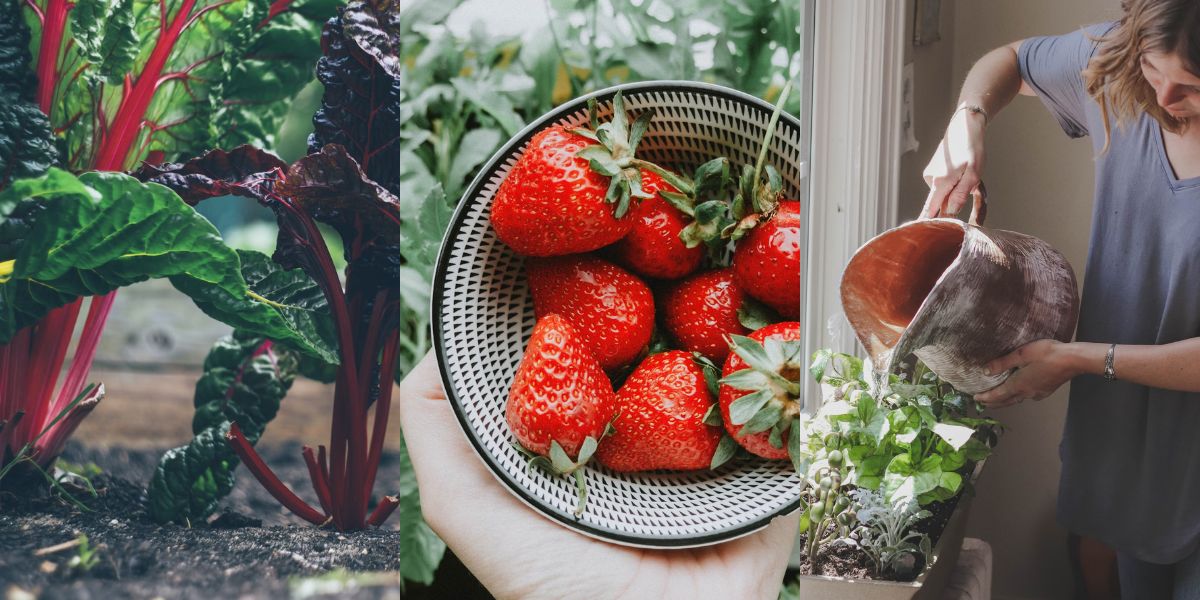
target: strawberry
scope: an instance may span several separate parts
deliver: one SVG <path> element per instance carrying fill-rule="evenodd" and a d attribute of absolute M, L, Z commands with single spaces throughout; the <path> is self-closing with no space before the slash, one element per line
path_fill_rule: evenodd
<path fill-rule="evenodd" d="M 740 286 L 736 283 L 733 270 L 727 268 L 698 274 L 673 286 L 666 291 L 663 298 L 663 321 L 666 329 L 683 349 L 700 353 L 715 362 L 723 361 L 729 352 L 726 334 L 747 334 L 747 329 L 740 323 L 738 311 L 743 305 L 744 296 Z"/>
<path fill-rule="evenodd" d="M 506 421 L 523 451 L 532 458 L 529 464 L 547 467 L 559 474 L 574 474 L 579 490 L 580 498 L 576 513 L 582 514 L 586 496 L 581 468 L 590 458 L 616 413 L 616 399 L 610 381 L 571 325 L 558 315 L 548 314 L 537 322 L 510 389 L 505 415 Z"/>
<path fill-rule="evenodd" d="M 648 346 L 653 332 L 655 313 L 653 296 L 645 283 L 621 267 L 598 258 L 583 255 L 530 259 L 527 263 L 529 283 L 533 297 L 535 314 L 538 318 L 555 312 L 576 329 L 583 344 L 606 371 L 631 363 Z"/>
<path fill-rule="evenodd" d="M 646 164 L 633 157 L 653 113 L 646 111 L 629 127 L 620 93 L 613 99 L 614 113 L 612 122 L 599 125 L 595 114 L 595 102 L 591 103 L 592 129 L 568 129 L 562 126 L 553 126 L 535 135 L 497 190 L 491 210 L 491 222 L 498 238 L 519 253 L 530 256 L 554 256 L 591 251 L 614 243 L 628 233 L 636 221 L 636 211 L 631 211 L 631 202 L 651 196 L 642 189 L 640 165 Z"/>
<path fill-rule="evenodd" d="M 781 322 L 756 330 L 747 337 L 731 335 L 731 351 L 723 366 L 719 403 L 725 428 L 739 444 L 755 455 L 771 459 L 787 459 L 790 455 L 788 443 L 790 429 L 799 426 L 801 374 L 804 367 L 800 326 L 799 322 Z"/>
<path fill-rule="evenodd" d="M 732 211 L 735 221 L 722 231 L 722 237 L 735 240 L 733 263 L 736 279 L 746 293 L 777 311 L 786 318 L 796 320 L 800 319 L 800 262 L 801 244 L 800 201 L 782 200 L 784 179 L 773 166 L 766 164 L 766 158 L 775 127 L 791 87 L 790 80 L 782 91 L 765 133 L 759 156 L 754 166 L 744 165 L 733 202 Z"/>
<path fill-rule="evenodd" d="M 647 357 L 630 376 L 617 395 L 619 415 L 614 423 L 615 432 L 600 445 L 596 455 L 601 464 L 616 471 L 628 472 L 664 469 L 675 470 L 695 470 L 708 468 L 722 438 L 721 428 L 704 422 L 715 401 L 701 367 L 690 353 L 679 351 L 668 351 Z"/>
<path fill-rule="evenodd" d="M 629 234 L 616 243 L 613 249 L 618 261 L 641 276 L 663 279 L 677 279 L 688 275 L 699 267 L 704 255 L 704 247 L 697 245 L 689 248 L 679 235 L 693 220 L 657 193 L 663 191 L 678 193 L 677 189 L 653 171 L 642 172 L 642 184 L 645 191 L 654 194 L 651 198 L 642 201 L 636 213 L 633 226 Z"/>
<path fill-rule="evenodd" d="M 787 319 L 800 319 L 800 265 L 801 243 L 800 203 L 796 201 L 781 201 L 773 214 L 753 227 L 736 245 L 732 265 L 737 283 L 749 295 L 773 308 Z"/>

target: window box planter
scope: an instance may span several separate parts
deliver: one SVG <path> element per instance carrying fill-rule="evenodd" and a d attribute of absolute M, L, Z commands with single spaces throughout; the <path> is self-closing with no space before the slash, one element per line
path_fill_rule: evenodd
<path fill-rule="evenodd" d="M 800 574 L 799 579 L 799 597 L 808 600 L 937 600 L 941 598 L 954 570 L 961 550 L 973 496 L 965 490 L 933 549 L 931 562 L 915 580 L 908 582 L 858 579 Z M 972 485 L 977 480 L 986 460 L 977 464 L 971 478 Z"/>

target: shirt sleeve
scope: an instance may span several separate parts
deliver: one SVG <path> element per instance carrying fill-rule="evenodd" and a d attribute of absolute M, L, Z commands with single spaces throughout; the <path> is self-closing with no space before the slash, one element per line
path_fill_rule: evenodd
<path fill-rule="evenodd" d="M 1018 66 L 1021 77 L 1033 90 L 1055 117 L 1066 134 L 1074 139 L 1089 134 L 1086 115 L 1086 107 L 1094 102 L 1085 90 L 1082 74 L 1099 43 L 1094 39 L 1105 35 L 1115 23 L 1104 23 L 1087 27 L 1064 35 L 1027 38 L 1020 46 L 1018 53 Z"/>

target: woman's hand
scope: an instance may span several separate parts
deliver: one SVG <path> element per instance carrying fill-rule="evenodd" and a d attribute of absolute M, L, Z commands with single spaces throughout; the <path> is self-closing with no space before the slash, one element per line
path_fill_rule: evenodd
<path fill-rule="evenodd" d="M 567 529 L 535 513 L 506 490 L 489 473 L 464 436 L 444 392 L 434 355 L 430 353 L 401 383 L 399 407 L 402 429 L 418 482 L 424 519 L 490 592 L 500 599 L 621 598 L 776 598 L 798 530 L 798 513 L 777 519 L 764 530 L 723 544 L 688 550 L 641 550 L 597 541 Z"/>
<path fill-rule="evenodd" d="M 1026 344 L 1015 351 L 989 363 L 985 368 L 988 375 L 1016 369 L 1001 385 L 986 392 L 974 396 L 975 400 L 989 408 L 1002 408 L 1028 399 L 1041 400 L 1055 391 L 1063 384 L 1083 372 L 1075 367 L 1073 344 L 1065 343 L 1050 339 L 1043 339 Z"/>
<path fill-rule="evenodd" d="M 940 216 L 952 217 L 960 211 L 973 191 L 980 185 L 985 156 L 983 139 L 986 118 L 983 113 L 961 107 L 953 115 L 942 140 L 923 173 L 930 191 L 919 218 L 932 218 Z"/>

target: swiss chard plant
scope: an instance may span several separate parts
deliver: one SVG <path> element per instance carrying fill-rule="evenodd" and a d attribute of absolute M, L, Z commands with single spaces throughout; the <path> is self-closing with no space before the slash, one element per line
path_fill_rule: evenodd
<path fill-rule="evenodd" d="M 329 308 L 338 350 L 334 407 L 329 445 L 303 449 L 320 509 L 307 504 L 286 486 L 259 457 L 238 422 L 231 423 L 227 437 L 237 455 L 266 488 L 288 509 L 310 522 L 349 530 L 382 523 L 399 504 L 397 496 L 383 496 L 368 513 L 383 446 L 399 349 L 399 259 L 400 225 L 397 170 L 399 85 L 392 5 L 386 1 L 352 2 L 324 27 L 322 42 L 325 55 L 317 65 L 318 76 L 326 89 L 321 109 L 315 114 L 309 154 L 289 166 L 271 154 L 244 145 L 231 151 L 214 150 L 186 162 L 142 166 L 137 177 L 173 189 L 188 204 L 227 194 L 254 199 L 274 212 L 280 230 L 273 261 L 285 269 L 300 268 L 317 284 Z M 318 224 L 330 227 L 340 236 L 347 265 L 343 285 Z M 374 405 L 374 421 L 368 415 Z"/>
<path fill-rule="evenodd" d="M 193 241 L 209 249 L 194 259 L 222 257 L 224 266 L 206 265 L 204 270 L 223 272 L 216 280 L 194 279 L 192 289 L 206 288 L 209 314 L 230 316 L 253 329 L 275 319 L 261 333 L 295 337 L 294 311 L 269 304 L 262 294 L 249 295 L 237 258 L 212 250 L 211 229 L 180 213 L 177 222 L 139 212 L 143 207 L 172 205 L 163 191 L 118 178 L 73 179 L 62 171 L 22 187 L 11 183 L 19 177 L 36 177 L 55 165 L 70 172 L 123 171 L 144 160 L 154 162 L 206 148 L 215 140 L 271 142 L 262 132 L 274 130 L 288 102 L 310 78 L 307 71 L 320 52 L 315 40 L 320 21 L 333 12 L 333 0 L 77 0 L 25 0 L 2 3 L 0 18 L 0 189 L 10 187 L 0 221 L 7 234 L 0 255 L 3 312 L 0 324 L 0 422 L 7 422 L 3 455 L 34 439 L 35 433 L 84 388 L 116 288 L 151 277 L 171 277 L 178 284 L 187 282 L 178 257 L 188 256 Z M 40 241 L 54 239 L 67 244 L 78 233 L 79 245 L 53 246 L 56 255 L 41 259 L 17 242 L 49 206 L 70 206 L 75 223 L 56 214 L 36 231 Z M 53 460 L 66 437 L 98 397 L 80 405 L 36 445 L 34 457 L 43 466 Z M 179 250 L 158 256 L 122 254 L 130 248 L 146 244 L 161 224 L 181 226 Z M 84 314 L 81 337 L 63 381 L 58 380 L 76 322 Z M 133 236 L 85 252 L 100 231 Z M 95 295 L 84 312 L 83 299 Z M 50 288 L 49 280 L 69 285 Z"/>
<path fill-rule="evenodd" d="M 186 201 L 194 204 L 211 197 L 231 195 L 253 198 L 274 211 L 280 230 L 274 261 L 285 268 L 302 268 L 316 283 L 325 297 L 333 322 L 339 355 L 330 445 L 303 449 L 321 509 L 308 505 L 281 482 L 255 452 L 237 422 L 231 425 L 227 437 L 246 466 L 282 504 L 299 516 L 318 525 L 331 522 L 340 529 L 356 529 L 381 523 L 396 506 L 398 498 L 385 496 L 368 517 L 366 512 L 381 456 L 399 343 L 397 324 L 398 287 L 396 266 L 399 239 L 398 202 L 394 195 L 368 177 L 343 146 L 331 144 L 289 166 L 274 156 L 244 146 L 227 153 L 219 149 L 187 162 L 144 167 L 137 175 L 173 189 Z M 343 287 L 317 223 L 329 225 L 342 236 L 347 260 L 346 281 Z M 375 404 L 374 425 L 369 428 L 368 408 Z"/>
<path fill-rule="evenodd" d="M 90 172 L 77 177 L 53 167 L 42 177 L 14 181 L 0 196 L 0 334 L 0 382 L 5 386 L 0 397 L 0 420 L 7 423 L 0 432 L 0 452 L 7 462 L 23 446 L 37 440 L 29 456 L 44 468 L 55 459 L 67 437 L 100 397 L 77 404 L 64 418 L 50 425 L 84 388 L 87 368 L 72 368 L 56 391 L 54 373 L 45 370 L 61 363 L 71 337 L 39 336 L 47 320 L 61 305 L 151 278 L 168 278 L 178 288 L 188 293 L 202 310 L 214 318 L 335 362 L 336 352 L 327 321 L 325 300 L 261 254 L 235 251 L 224 244 L 215 228 L 170 190 L 120 173 Z M 99 339 L 99 329 L 85 327 L 75 355 L 91 358 Z"/>

